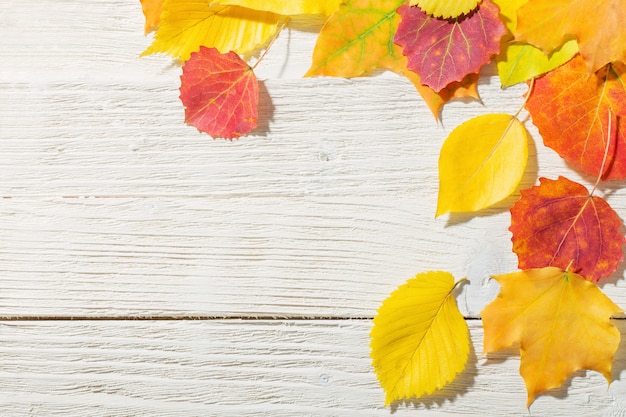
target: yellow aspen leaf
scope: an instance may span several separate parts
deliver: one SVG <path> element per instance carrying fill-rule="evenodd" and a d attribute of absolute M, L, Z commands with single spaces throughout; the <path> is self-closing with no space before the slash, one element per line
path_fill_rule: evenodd
<path fill-rule="evenodd" d="M 463 14 L 467 14 L 478 6 L 481 0 L 410 0 L 410 6 L 417 6 L 426 13 L 435 17 L 444 19 L 455 18 Z"/>
<path fill-rule="evenodd" d="M 144 34 L 148 34 L 154 30 L 158 27 L 162 10 L 162 6 L 163 0 L 140 0 L 142 7 L 142 11 L 145 17 L 145 23 Z"/>
<path fill-rule="evenodd" d="M 231 5 L 238 6 L 261 11 L 270 12 L 283 15 L 288 15 L 319 14 L 329 16 L 338 8 L 342 0 L 218 0 L 213 2 L 214 4 Z"/>
<path fill-rule="evenodd" d="M 416 275 L 398 288 L 386 299 L 378 310 L 371 333 L 371 354 L 374 369 L 381 385 L 386 393 L 386 406 L 394 401 L 427 395 L 449 383 L 464 369 L 469 356 L 470 343 L 468 327 L 458 309 L 452 291 L 455 287 L 454 278 L 450 273 L 439 271 L 431 271 Z"/>
<path fill-rule="evenodd" d="M 175 58 L 186 61 L 192 52 L 199 50 L 200 46 L 213 47 L 217 49 L 222 53 L 226 53 L 232 50 L 238 54 L 245 55 L 251 52 L 269 40 L 278 30 L 279 22 L 284 18 L 277 14 L 253 10 L 234 6 L 210 5 L 205 1 L 193 0 L 165 0 L 161 17 L 161 21 L 153 42 L 140 56 L 156 53 L 165 53 Z"/>
<path fill-rule="evenodd" d="M 436 216 L 450 212 L 470 212 L 480 210 L 498 202 L 510 195 L 517 187 L 523 175 L 526 166 L 528 154 L 528 134 L 522 123 L 514 116 L 506 114 L 489 114 L 473 118 L 454 129 L 444 143 L 440 152 L 439 165 L 440 184 Z"/>
<path fill-rule="evenodd" d="M 502 287 L 499 296 L 481 312 L 484 329 L 484 353 L 494 352 L 519 343 L 520 353 L 520 373 L 526 384 L 528 395 L 527 407 L 533 402 L 537 395 L 546 390 L 559 387 L 575 370 L 586 369 L 598 371 L 610 382 L 613 357 L 620 342 L 620 333 L 610 321 L 612 315 L 622 311 L 596 285 L 577 274 L 554 267 L 547 267 L 494 276 Z"/>

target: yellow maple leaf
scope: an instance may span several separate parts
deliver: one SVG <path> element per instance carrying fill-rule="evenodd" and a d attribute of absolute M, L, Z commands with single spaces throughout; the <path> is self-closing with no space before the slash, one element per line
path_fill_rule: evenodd
<path fill-rule="evenodd" d="M 218 4 L 239 6 L 261 11 L 272 12 L 277 14 L 286 15 L 319 14 L 329 16 L 338 8 L 342 0 L 217 0 L 212 3 Z"/>
<path fill-rule="evenodd" d="M 233 51 L 241 55 L 246 55 L 267 42 L 276 32 L 283 17 L 275 13 L 263 12 L 235 6 L 209 5 L 206 1 L 190 0 L 165 0 L 163 4 L 163 10 L 160 23 L 153 42 L 140 56 L 156 53 L 164 53 L 184 61 L 188 59 L 191 53 L 199 50 L 200 46 L 214 47 L 223 53 Z"/>
<path fill-rule="evenodd" d="M 559 387 L 567 377 L 578 369 L 598 370 L 610 384 L 612 359 L 620 341 L 620 333 L 609 320 L 612 315 L 623 311 L 603 294 L 595 284 L 572 272 L 567 272 L 553 266 L 494 276 L 501 286 L 501 291 L 497 298 L 481 312 L 484 329 L 484 352 L 488 353 L 507 348 L 519 342 L 521 356 L 520 371 L 528 391 L 528 407 L 538 394 L 549 389 Z"/>
<path fill-rule="evenodd" d="M 147 34 L 152 31 L 158 27 L 162 10 L 162 6 L 163 0 L 140 0 L 142 7 L 142 11 L 145 17 L 145 24 L 144 33 Z"/>
<path fill-rule="evenodd" d="M 532 44 L 540 48 L 547 54 L 556 49 L 569 39 L 576 38 L 581 54 L 585 59 L 589 71 L 596 71 L 610 62 L 619 61 L 626 62 L 626 0 L 610 0 L 600 3 L 594 0 L 530 0 L 519 9 L 517 16 L 518 22 L 516 33 L 516 40 Z"/>
<path fill-rule="evenodd" d="M 506 114 L 489 114 L 473 118 L 454 129 L 446 139 L 440 151 L 439 166 L 440 184 L 436 216 L 449 212 L 470 212 L 479 210 L 494 204 L 509 196 L 517 187 L 522 178 L 526 166 L 528 154 L 527 146 L 528 134 L 522 123 L 514 116 Z"/>
<path fill-rule="evenodd" d="M 377 313 L 371 333 L 371 355 L 375 372 L 386 394 L 386 406 L 394 401 L 429 394 L 445 385 L 464 369 L 469 355 L 470 340 L 468 328 L 463 317 L 458 310 L 452 291 L 455 287 L 454 278 L 451 274 L 441 271 L 431 271 L 419 274 L 394 291 L 383 303 Z"/>
<path fill-rule="evenodd" d="M 435 17 L 444 19 L 455 18 L 463 14 L 467 14 L 478 6 L 481 0 L 410 0 L 410 6 L 417 6 L 425 12 Z"/>

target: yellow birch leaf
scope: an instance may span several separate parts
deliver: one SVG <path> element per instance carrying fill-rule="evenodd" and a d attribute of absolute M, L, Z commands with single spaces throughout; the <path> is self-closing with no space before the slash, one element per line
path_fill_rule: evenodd
<path fill-rule="evenodd" d="M 268 12 L 262 12 L 234 6 L 210 5 L 205 1 L 193 0 L 165 0 L 159 28 L 157 29 L 153 43 L 140 56 L 156 53 L 164 53 L 184 61 L 188 59 L 191 53 L 199 50 L 200 46 L 213 47 L 224 53 L 232 51 L 245 56 L 269 40 L 278 31 L 278 25 L 282 18 L 280 15 Z"/>
<path fill-rule="evenodd" d="M 444 19 L 455 18 L 463 14 L 467 14 L 478 6 L 481 0 L 410 0 L 410 6 L 417 6 L 426 13 L 435 17 Z"/>
<path fill-rule="evenodd" d="M 454 278 L 451 274 L 441 271 L 431 271 L 419 274 L 394 291 L 383 303 L 377 313 L 371 333 L 371 354 L 374 369 L 381 385 L 386 393 L 386 406 L 394 401 L 429 394 L 450 382 L 464 369 L 469 356 L 470 343 L 468 327 L 456 304 L 452 291 L 455 287 Z"/>
<path fill-rule="evenodd" d="M 453 130 L 444 143 L 440 152 L 439 165 L 440 184 L 436 216 L 450 212 L 470 212 L 480 210 L 496 203 L 510 195 L 516 188 L 521 180 L 527 163 L 528 151 L 527 147 L 528 135 L 524 126 L 515 116 L 504 114 L 489 114 L 476 117 L 464 123 Z"/>
<path fill-rule="evenodd" d="M 329 16 L 338 8 L 342 0 L 215 0 L 213 4 L 231 5 L 243 7 L 256 10 L 291 16 L 293 15 L 314 14 L 319 14 Z"/>
<path fill-rule="evenodd" d="M 559 387 L 575 370 L 588 369 L 601 373 L 610 384 L 613 357 L 620 343 L 620 333 L 609 320 L 612 315 L 622 311 L 596 285 L 577 274 L 554 267 L 547 267 L 522 271 L 493 277 L 501 286 L 501 291 L 497 298 L 481 312 L 484 329 L 484 353 L 499 351 L 519 342 L 520 354 L 520 373 L 526 384 L 528 395 L 527 407 L 531 404 L 537 395 L 546 390 Z"/>
<path fill-rule="evenodd" d="M 559 48 L 548 56 L 540 49 L 532 45 L 528 44 L 514 42 L 508 44 L 506 48 L 497 58 L 497 70 L 503 87 L 523 82 L 553 70 L 573 58 L 578 52 L 578 46 L 576 40 L 569 40 Z"/>

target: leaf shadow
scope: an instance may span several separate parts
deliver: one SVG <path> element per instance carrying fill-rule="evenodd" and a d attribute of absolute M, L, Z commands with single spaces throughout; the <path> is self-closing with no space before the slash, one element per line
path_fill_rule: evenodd
<path fill-rule="evenodd" d="M 619 319 L 612 319 L 611 321 L 616 327 L 620 332 L 622 336 L 617 350 L 614 357 L 612 369 L 612 381 L 621 381 L 621 375 L 626 369 L 626 337 L 623 336 L 626 334 L 626 319 L 621 318 Z"/>
<path fill-rule="evenodd" d="M 264 81 L 258 80 L 259 90 L 258 113 L 257 127 L 249 134 L 263 137 L 267 137 L 268 133 L 270 133 L 270 124 L 274 119 L 275 108 L 271 99 L 271 97 Z"/>
<path fill-rule="evenodd" d="M 463 224 L 468 222 L 475 218 L 488 217 L 503 213 L 508 212 L 513 205 L 520 197 L 520 191 L 534 185 L 537 181 L 538 169 L 538 162 L 536 142 L 530 134 L 528 136 L 528 156 L 527 165 L 521 180 L 516 189 L 511 195 L 492 206 L 481 210 L 477 212 L 465 213 L 450 213 L 445 227 L 449 227 Z"/>
<path fill-rule="evenodd" d="M 434 407 L 441 407 L 447 402 L 451 403 L 468 393 L 470 389 L 474 384 L 475 379 L 478 373 L 477 363 L 478 361 L 474 347 L 470 342 L 470 350 L 467 364 L 464 370 L 458 374 L 456 378 L 444 387 L 429 395 L 425 395 L 420 397 L 394 401 L 391 405 L 391 414 L 395 413 L 401 406 L 412 407 L 419 409 L 430 409 Z"/>

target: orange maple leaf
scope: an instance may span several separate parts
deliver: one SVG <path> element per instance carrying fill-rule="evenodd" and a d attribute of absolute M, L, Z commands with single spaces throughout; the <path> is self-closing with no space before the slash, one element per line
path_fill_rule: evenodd
<path fill-rule="evenodd" d="M 451 99 L 466 97 L 479 98 L 476 88 L 478 76 L 470 75 L 459 82 L 449 86 L 439 94 L 430 88 L 423 85 L 418 75 L 407 68 L 407 59 L 403 55 L 400 47 L 392 42 L 400 19 L 395 10 L 406 0 L 347 0 L 329 19 L 320 32 L 313 53 L 313 62 L 305 76 L 330 76 L 351 78 L 360 76 L 377 69 L 388 69 L 405 76 L 411 81 L 437 119 L 442 106 Z"/>
<path fill-rule="evenodd" d="M 598 371 L 610 382 L 613 357 L 620 341 L 620 333 L 609 320 L 612 315 L 622 311 L 592 283 L 572 272 L 567 272 L 555 267 L 548 267 L 495 276 L 501 287 L 501 291 L 497 298 L 481 312 L 484 329 L 484 353 L 494 352 L 519 343 L 520 353 L 520 373 L 526 384 L 528 395 L 527 407 L 531 404 L 537 395 L 546 390 L 559 387 L 568 376 L 580 368 Z"/>
<path fill-rule="evenodd" d="M 588 73 L 583 59 L 578 55 L 567 63 L 536 80 L 526 106 L 532 117 L 532 121 L 538 128 L 545 145 L 555 150 L 566 160 L 586 173 L 596 177 L 602 176 L 607 179 L 626 179 L 626 102 L 626 65 L 619 63 L 611 64 L 595 74 Z M 607 144 L 607 137 L 610 141 L 605 172 L 600 172 Z M 606 131 L 609 125 L 609 113 L 612 113 L 611 133 Z"/>
<path fill-rule="evenodd" d="M 589 71 L 595 71 L 609 63 L 617 61 L 626 62 L 626 2 L 622 0 L 608 0 L 600 3 L 595 0 L 530 0 L 517 11 L 518 22 L 516 34 L 516 40 L 530 43 L 540 48 L 547 54 L 558 48 L 567 40 L 573 37 L 577 39 L 580 51 L 586 62 Z"/>
<path fill-rule="evenodd" d="M 160 17 L 162 10 L 162 6 L 163 0 L 141 0 L 142 10 L 145 17 L 145 26 L 144 33 L 147 34 L 152 31 L 158 27 L 160 21 Z"/>
<path fill-rule="evenodd" d="M 560 176 L 556 181 L 540 177 L 540 185 L 521 191 L 521 198 L 511 207 L 511 226 L 513 250 L 518 256 L 520 269 L 554 266 L 565 269 L 571 264 L 572 269 L 593 282 L 610 275 L 623 259 L 622 247 L 625 240 L 621 232 L 622 223 L 618 215 L 605 200 L 596 196 L 592 197 L 584 186 Z"/>
<path fill-rule="evenodd" d="M 185 121 L 213 137 L 235 138 L 247 133 L 256 127 L 258 114 L 258 81 L 252 69 L 235 53 L 231 51 L 225 54 L 220 53 L 216 48 L 209 48 L 201 46 L 199 51 L 193 53 L 183 66 L 183 73 L 181 77 L 180 98 L 185 107 Z"/>

